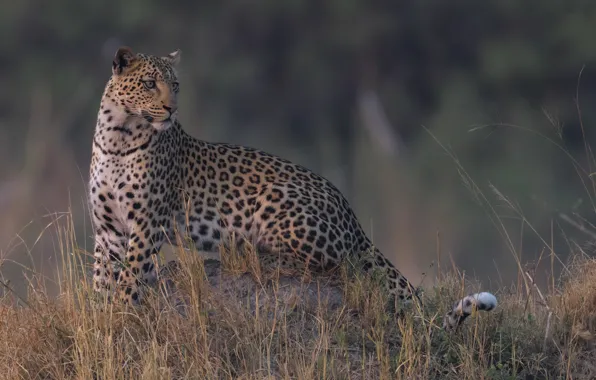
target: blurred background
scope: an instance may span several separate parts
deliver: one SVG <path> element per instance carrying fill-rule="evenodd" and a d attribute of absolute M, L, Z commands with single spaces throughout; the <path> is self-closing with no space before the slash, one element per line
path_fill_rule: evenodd
<path fill-rule="evenodd" d="M 488 288 L 511 284 L 518 274 L 512 250 L 525 262 L 537 262 L 542 251 L 550 255 L 549 245 L 564 263 L 575 245 L 583 246 L 595 236 L 591 149 L 596 121 L 596 2 L 531 0 L 440 1 L 350 0 L 237 0 L 233 1 L 59 0 L 48 2 L 22 0 L 3 4 L 0 25 L 0 274 L 20 292 L 34 272 L 52 276 L 59 264 L 55 220 L 71 212 L 80 248 L 91 250 L 91 231 L 85 197 L 92 138 L 101 94 L 110 74 L 111 59 L 119 45 L 128 45 L 138 52 L 162 55 L 181 48 L 180 83 L 180 119 L 187 131 L 198 138 L 253 146 L 292 160 L 328 178 L 344 192 L 374 243 L 415 283 L 432 284 L 439 245 L 442 266 L 456 265 L 470 275 L 479 276 Z M 536 278 L 545 282 L 551 270 L 550 257 L 536 266 Z M 563 266 L 555 259 L 554 270 L 558 273 Z"/>

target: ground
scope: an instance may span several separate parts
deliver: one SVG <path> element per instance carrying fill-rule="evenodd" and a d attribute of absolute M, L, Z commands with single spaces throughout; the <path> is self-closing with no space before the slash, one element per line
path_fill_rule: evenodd
<path fill-rule="evenodd" d="M 530 284 L 530 293 L 512 288 L 498 290 L 499 306 L 492 312 L 472 316 L 453 334 L 440 329 L 443 312 L 462 292 L 462 279 L 458 273 L 442 273 L 434 286 L 425 288 L 423 311 L 413 305 L 397 316 L 387 313 L 383 306 L 385 301 L 375 282 L 362 278 L 348 281 L 345 268 L 333 277 L 289 278 L 280 273 L 265 273 L 260 270 L 253 249 L 241 252 L 222 251 L 222 262 L 203 261 L 196 252 L 177 250 L 177 266 L 161 265 L 160 285 L 143 306 L 135 308 L 104 304 L 94 297 L 89 278 L 78 255 L 65 255 L 60 294 L 56 299 L 47 296 L 42 285 L 33 282 L 26 304 L 9 291 L 0 304 L 0 379 L 112 379 L 131 378 L 154 379 L 212 379 L 216 378 L 267 379 L 390 379 L 547 379 L 562 378 L 587 379 L 596 377 L 594 338 L 596 332 L 596 261 L 582 256 L 573 263 L 556 293 L 540 295 Z M 473 280 L 466 277 L 467 291 L 479 290 Z M 76 242 L 63 245 L 68 252 L 76 251 Z"/>

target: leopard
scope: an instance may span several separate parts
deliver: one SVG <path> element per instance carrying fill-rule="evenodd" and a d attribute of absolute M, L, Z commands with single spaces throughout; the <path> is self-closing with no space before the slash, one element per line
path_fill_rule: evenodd
<path fill-rule="evenodd" d="M 247 146 L 203 141 L 192 136 L 183 129 L 178 117 L 178 97 L 180 86 L 177 73 L 182 52 L 177 50 L 164 56 L 136 53 L 126 45 L 116 51 L 112 64 L 112 74 L 106 85 L 101 99 L 92 145 L 88 194 L 94 232 L 93 290 L 101 293 L 115 291 L 115 298 L 125 304 L 138 305 L 142 299 L 142 286 L 156 280 L 155 257 L 163 246 L 176 241 L 176 234 L 182 231 L 197 249 L 203 252 L 214 252 L 233 237 L 253 244 L 264 260 L 273 260 L 283 267 L 302 267 L 325 272 L 338 267 L 348 259 L 358 264 L 358 270 L 365 274 L 379 271 L 385 279 L 384 287 L 394 299 L 407 303 L 419 298 L 418 291 L 372 242 L 365 233 L 346 197 L 327 179 L 303 166 L 264 151 Z M 444 317 L 448 328 L 459 323 L 460 318 L 453 314 L 450 318 Z"/>

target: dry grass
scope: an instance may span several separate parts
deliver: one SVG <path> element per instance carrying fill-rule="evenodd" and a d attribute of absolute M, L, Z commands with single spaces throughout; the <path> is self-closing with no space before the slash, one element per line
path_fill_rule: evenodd
<path fill-rule="evenodd" d="M 253 250 L 222 252 L 222 263 L 202 260 L 199 254 L 178 250 L 177 268 L 162 266 L 160 286 L 153 288 L 142 307 L 125 309 L 98 299 L 92 292 L 83 253 L 79 255 L 72 228 L 70 224 L 60 227 L 58 238 L 63 264 L 59 272 L 60 296 L 50 300 L 41 281 L 32 280 L 26 303 L 10 293 L 0 303 L 0 379 L 262 379 L 266 378 L 319 379 L 587 379 L 596 377 L 594 341 L 596 336 L 596 261 L 583 257 L 572 262 L 570 275 L 563 280 L 556 294 L 544 295 L 545 303 L 532 287 L 528 292 L 509 289 L 497 293 L 500 303 L 495 311 L 470 317 L 461 329 L 451 334 L 440 329 L 442 315 L 452 302 L 462 294 L 462 279 L 455 273 L 442 273 L 440 283 L 423 295 L 424 309 L 415 304 L 396 314 L 386 311 L 386 297 L 379 290 L 377 281 L 359 277 L 348 277 L 348 267 L 329 277 L 293 277 L 260 269 Z M 468 290 L 478 290 L 467 280 Z M 547 329 L 549 311 L 552 315 Z"/>

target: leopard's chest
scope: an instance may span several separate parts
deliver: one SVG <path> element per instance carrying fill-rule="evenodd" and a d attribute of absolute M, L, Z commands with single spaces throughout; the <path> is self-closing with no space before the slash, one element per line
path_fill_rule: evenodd
<path fill-rule="evenodd" d="M 100 152 L 94 152 L 94 161 L 91 168 L 89 188 L 89 197 L 95 220 L 102 223 L 107 222 L 118 224 L 124 224 L 126 220 L 127 207 L 131 207 L 136 198 L 142 198 L 140 183 L 135 183 L 133 174 L 129 169 L 129 161 L 112 155 L 105 155 Z"/>
<path fill-rule="evenodd" d="M 168 218 L 180 208 L 180 193 L 179 177 L 175 158 L 165 150 L 158 146 L 154 149 L 150 149 L 134 154 L 125 156 L 109 155 L 99 152 L 94 152 L 94 160 L 91 171 L 90 194 L 94 211 L 99 215 L 98 220 L 102 221 L 102 213 L 107 206 L 112 213 L 114 221 L 125 227 L 130 221 L 131 210 L 135 216 L 142 212 L 160 220 Z"/>

